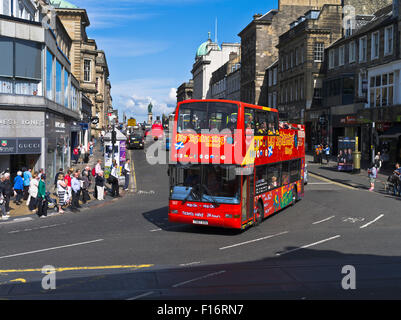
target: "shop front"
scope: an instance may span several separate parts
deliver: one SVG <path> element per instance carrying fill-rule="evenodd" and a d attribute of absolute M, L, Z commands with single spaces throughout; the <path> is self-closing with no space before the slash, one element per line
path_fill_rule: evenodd
<path fill-rule="evenodd" d="M 29 111 L 19 112 L 11 110 L 2 110 L 2 115 L 0 119 L 0 172 L 8 169 L 14 175 L 23 168 L 30 168 L 34 171 L 38 171 L 45 164 L 45 154 L 44 150 L 45 142 L 45 116 L 43 112 L 37 112 Z"/>
<path fill-rule="evenodd" d="M 45 172 L 47 173 L 47 184 L 53 184 L 54 177 L 61 167 L 64 171 L 71 166 L 70 156 L 71 154 L 70 148 L 71 144 L 71 136 L 70 123 L 64 118 L 50 113 L 46 115 L 46 141 L 47 143 Z"/>
<path fill-rule="evenodd" d="M 362 135 L 361 126 L 357 118 L 357 114 L 353 114 L 349 115 L 333 115 L 331 120 L 332 120 L 332 155 L 338 155 L 340 150 L 342 149 L 340 145 L 343 138 L 355 139 L 358 136 L 358 152 L 361 148 L 361 141 Z"/>

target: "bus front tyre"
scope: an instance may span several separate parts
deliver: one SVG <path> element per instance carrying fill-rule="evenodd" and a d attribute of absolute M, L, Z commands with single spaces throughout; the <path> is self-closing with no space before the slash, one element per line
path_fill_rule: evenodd
<path fill-rule="evenodd" d="M 256 219 L 256 223 L 257 225 L 261 223 L 262 223 L 264 214 L 263 204 L 259 201 L 257 207 Z"/>

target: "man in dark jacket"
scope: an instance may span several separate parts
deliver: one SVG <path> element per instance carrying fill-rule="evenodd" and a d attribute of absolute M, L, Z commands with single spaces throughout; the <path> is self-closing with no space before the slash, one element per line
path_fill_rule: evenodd
<path fill-rule="evenodd" d="M 13 186 L 10 180 L 10 173 L 8 172 L 6 172 L 3 176 L 1 183 L 1 187 L 4 197 L 5 206 L 6 216 L 9 216 L 10 208 L 9 204 L 11 198 L 14 194 Z"/>

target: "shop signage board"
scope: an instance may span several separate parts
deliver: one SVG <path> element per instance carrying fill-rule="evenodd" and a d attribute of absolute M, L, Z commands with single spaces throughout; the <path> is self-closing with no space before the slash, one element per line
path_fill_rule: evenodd
<path fill-rule="evenodd" d="M 41 138 L 0 138 L 0 154 L 41 154 L 41 146 L 42 148 Z"/>

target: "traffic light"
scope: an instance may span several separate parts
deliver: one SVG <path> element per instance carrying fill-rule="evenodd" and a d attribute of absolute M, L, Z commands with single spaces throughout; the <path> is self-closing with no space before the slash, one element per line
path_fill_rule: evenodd
<path fill-rule="evenodd" d="M 112 136 L 112 144 L 115 145 L 117 141 L 117 134 L 115 130 L 114 130 L 111 132 Z"/>

